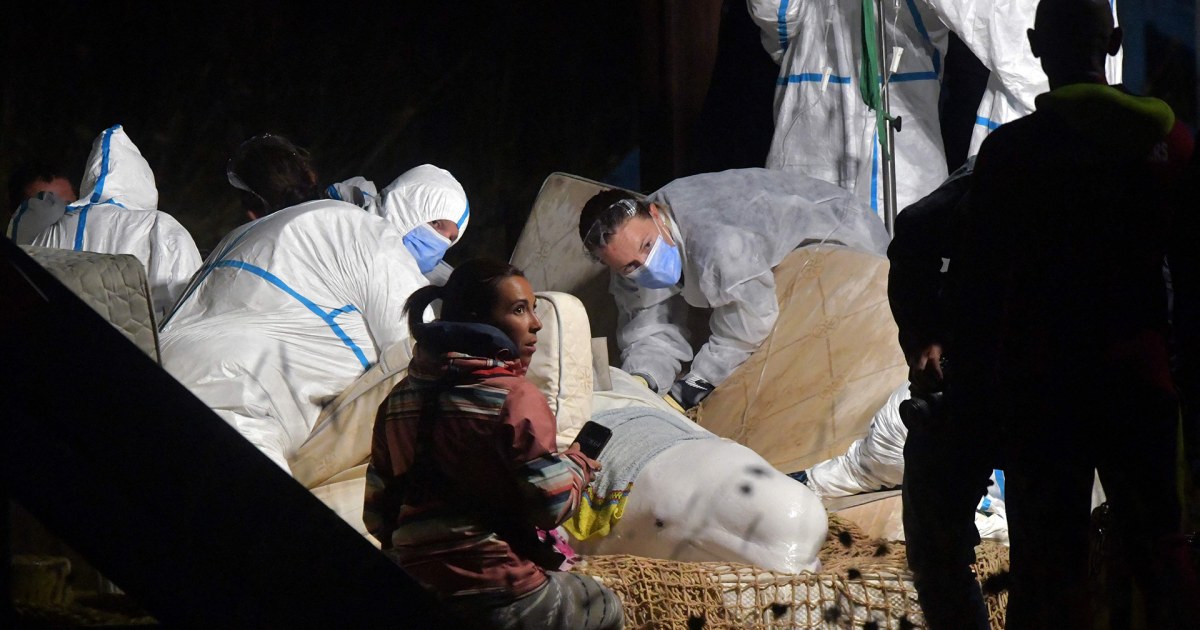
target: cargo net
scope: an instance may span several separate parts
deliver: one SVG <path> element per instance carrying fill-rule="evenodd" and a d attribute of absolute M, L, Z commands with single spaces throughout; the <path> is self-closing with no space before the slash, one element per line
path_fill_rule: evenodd
<path fill-rule="evenodd" d="M 829 536 L 820 554 L 824 569 L 819 573 L 783 574 L 746 565 L 711 562 L 683 562 L 618 555 L 585 557 L 573 570 L 593 576 L 618 593 L 624 604 L 626 628 L 640 630 L 685 628 L 774 630 L 809 628 L 926 628 L 901 543 L 867 539 L 856 525 L 830 514 Z M 977 549 L 976 572 L 983 584 L 992 628 L 1003 628 L 1007 592 L 992 587 L 1007 573 L 1008 548 L 987 542 Z"/>

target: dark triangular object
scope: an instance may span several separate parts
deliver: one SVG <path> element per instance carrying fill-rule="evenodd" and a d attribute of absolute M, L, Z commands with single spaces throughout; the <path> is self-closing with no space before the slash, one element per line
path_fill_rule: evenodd
<path fill-rule="evenodd" d="M 433 601 L 395 565 L 274 464 L 8 239 L 0 239 L 0 420 L 4 433 L 3 481 L 11 495 L 163 623 L 174 626 L 221 627 L 433 627 L 442 622 Z"/>

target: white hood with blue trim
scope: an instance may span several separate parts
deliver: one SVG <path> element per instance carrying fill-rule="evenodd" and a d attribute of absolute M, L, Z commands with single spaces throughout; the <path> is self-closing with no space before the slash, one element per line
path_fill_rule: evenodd
<path fill-rule="evenodd" d="M 437 220 L 453 221 L 458 227 L 460 240 L 470 220 L 469 203 L 463 187 L 449 172 L 434 165 L 425 164 L 406 171 L 378 193 L 374 183 L 362 177 L 356 177 L 328 186 L 325 192 L 330 198 L 355 204 L 372 213 L 385 219 L 403 234 L 407 234 L 421 224 Z"/>
<path fill-rule="evenodd" d="M 111 201 L 133 209 L 158 210 L 158 194 L 153 173 L 148 163 L 119 124 L 100 134 L 94 142 L 80 186 L 80 199 L 71 206 Z"/>
<path fill-rule="evenodd" d="M 138 258 L 145 268 L 156 315 L 161 318 L 174 303 L 202 261 L 192 238 L 185 228 L 171 216 L 157 210 L 158 196 L 153 173 L 146 161 L 119 124 L 102 132 L 93 144 L 82 181 L 80 200 L 65 206 L 51 195 L 43 195 L 22 203 L 10 223 L 8 234 L 18 244 L 114 254 L 130 254 Z"/>
<path fill-rule="evenodd" d="M 465 231 L 470 219 L 469 204 L 463 187 L 447 170 L 427 164 L 412 168 L 399 176 L 381 192 L 379 201 L 369 209 L 394 225 L 402 234 L 406 234 L 421 224 L 437 220 L 445 220 L 453 222 L 459 227 L 459 239 Z"/>

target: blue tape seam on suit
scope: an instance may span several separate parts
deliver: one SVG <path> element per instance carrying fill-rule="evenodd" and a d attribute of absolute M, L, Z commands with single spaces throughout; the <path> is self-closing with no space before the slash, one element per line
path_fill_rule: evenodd
<path fill-rule="evenodd" d="M 299 302 L 305 307 L 323 320 L 340 340 L 353 352 L 365 371 L 370 368 L 370 364 L 361 349 L 335 321 L 336 316 L 344 313 L 357 311 L 356 307 L 349 305 L 327 312 L 319 306 L 293 289 L 278 277 L 259 267 L 237 260 L 222 260 L 212 267 L 230 267 L 246 271 L 260 277 L 279 288 Z"/>

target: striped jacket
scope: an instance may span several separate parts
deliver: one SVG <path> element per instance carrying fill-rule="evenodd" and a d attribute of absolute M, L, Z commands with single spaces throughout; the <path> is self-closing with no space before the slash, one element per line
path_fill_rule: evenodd
<path fill-rule="evenodd" d="M 364 522 L 386 552 L 410 575 L 441 596 L 495 591 L 515 598 L 532 591 L 547 580 L 542 569 L 515 550 L 493 527 L 499 518 L 520 528 L 554 529 L 577 509 L 583 487 L 590 481 L 590 472 L 577 455 L 560 455 L 555 452 L 556 421 L 543 395 L 524 377 L 519 361 L 510 363 L 455 353 L 432 357 L 419 350 L 407 377 L 398 384 L 381 406 L 376 419 L 364 507 Z M 418 445 L 418 431 L 424 397 L 437 394 L 437 415 L 422 447 Z M 414 456 L 421 449 L 422 465 L 413 470 Z"/>

